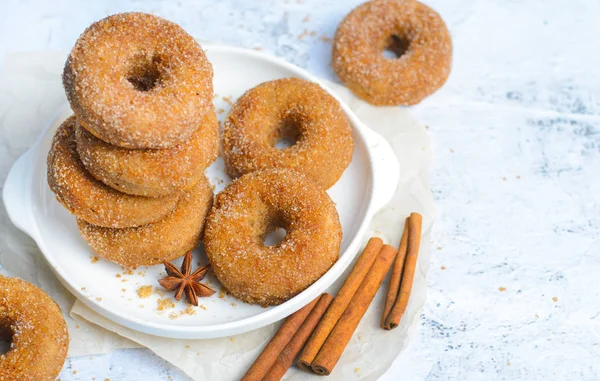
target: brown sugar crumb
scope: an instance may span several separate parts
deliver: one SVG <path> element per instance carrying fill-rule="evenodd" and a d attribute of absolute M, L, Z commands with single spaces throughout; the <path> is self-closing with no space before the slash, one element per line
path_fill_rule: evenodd
<path fill-rule="evenodd" d="M 441 266 L 441 270 L 446 270 L 446 267 L 445 266 Z"/>
<path fill-rule="evenodd" d="M 81 290 L 84 291 L 86 290 L 86 287 L 81 287 Z"/>
<path fill-rule="evenodd" d="M 223 101 L 230 105 L 231 106 L 233 106 L 232 98 L 229 96 L 226 96 L 222 97 Z"/>
<path fill-rule="evenodd" d="M 122 279 L 121 282 L 124 283 L 128 281 L 127 279 Z"/>
<path fill-rule="evenodd" d="M 225 112 L 225 109 L 224 108 L 220 108 L 216 111 L 220 114 L 221 114 Z"/>
<path fill-rule="evenodd" d="M 99 261 L 99 258 L 96 256 L 92 256 L 91 259 L 91 263 L 95 263 Z"/>
<path fill-rule="evenodd" d="M 78 325 L 77 323 L 76 328 L 79 329 L 80 327 L 79 323 Z"/>
<path fill-rule="evenodd" d="M 298 40 L 302 40 L 304 38 L 309 35 L 309 33 L 307 29 L 304 29 L 303 33 L 298 36 Z"/>
<path fill-rule="evenodd" d="M 324 35 L 323 35 L 319 37 L 319 40 L 326 43 L 331 43 L 333 40 L 330 38 Z"/>
<path fill-rule="evenodd" d="M 502 292 L 506 291 L 506 288 L 501 286 L 501 287 L 498 288 L 499 291 Z"/>
<path fill-rule="evenodd" d="M 360 367 L 359 369 L 358 367 L 354 369 L 354 372 L 358 373 L 359 371 L 360 373 Z"/>
<path fill-rule="evenodd" d="M 204 310 L 207 310 L 207 307 L 206 306 L 201 304 L 201 305 L 198 306 Z"/>
<path fill-rule="evenodd" d="M 174 308 L 175 306 L 171 299 L 158 299 L 157 302 L 157 309 L 158 311 L 162 311 L 168 309 Z"/>
<path fill-rule="evenodd" d="M 505 177 L 503 177 L 503 181 L 506 181 L 508 179 Z"/>
<path fill-rule="evenodd" d="M 179 316 L 177 313 L 173 312 L 169 314 L 169 318 L 172 320 L 176 320 Z"/>
<path fill-rule="evenodd" d="M 119 273 L 117 273 L 116 276 L 117 278 L 121 278 L 123 276 Z"/>
<path fill-rule="evenodd" d="M 153 292 L 161 297 L 163 297 L 165 295 L 165 291 L 159 288 L 155 287 L 153 291 L 155 291 Z"/>
<path fill-rule="evenodd" d="M 235 338 L 233 337 L 230 338 L 231 342 L 235 342 Z"/>
<path fill-rule="evenodd" d="M 182 314 L 193 315 L 197 314 L 196 313 L 196 309 L 194 307 L 190 306 L 189 306 L 184 310 L 183 309 Z"/>
<path fill-rule="evenodd" d="M 103 298 L 99 297 L 94 298 L 98 301 L 102 301 L 102 299 Z"/>
<path fill-rule="evenodd" d="M 77 370 L 73 370 L 73 374 L 77 374 Z"/>
<path fill-rule="evenodd" d="M 231 305 L 235 307 L 236 306 L 238 305 L 234 302 L 232 302 Z"/>
<path fill-rule="evenodd" d="M 227 291 L 224 289 L 220 289 L 219 294 L 219 298 L 223 299 L 227 294 Z"/>
<path fill-rule="evenodd" d="M 311 31 L 310 34 L 311 38 L 312 37 L 316 36 L 317 32 L 315 31 Z"/>
<path fill-rule="evenodd" d="M 151 296 L 153 287 L 150 285 L 146 285 L 138 288 L 137 293 L 138 297 L 141 298 L 147 298 Z"/>
<path fill-rule="evenodd" d="M 558 299 L 557 297 L 553 297 L 552 299 L 555 303 L 559 300 Z"/>

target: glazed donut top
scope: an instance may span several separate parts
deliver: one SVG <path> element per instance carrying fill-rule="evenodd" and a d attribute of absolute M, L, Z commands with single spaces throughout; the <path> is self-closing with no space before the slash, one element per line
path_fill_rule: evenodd
<path fill-rule="evenodd" d="M 10 351 L 0 355 L 0 380 L 38 381 L 47 380 L 53 380 L 59 373 L 65 361 L 69 342 L 69 338 L 66 323 L 57 304 L 44 292 L 30 283 L 17 278 L 11 278 L 0 275 L 0 336 L 9 337 L 11 341 Z"/>
<path fill-rule="evenodd" d="M 376 105 L 409 105 L 417 103 L 443 85 L 450 72 L 452 57 L 452 41 L 448 30 L 442 18 L 433 10 L 420 2 L 412 0 L 373 0 L 360 5 L 345 17 L 338 27 L 334 39 L 332 65 L 342 81 L 362 98 Z M 384 57 L 383 53 L 387 48 L 396 54 L 399 58 L 392 59 Z"/>
<path fill-rule="evenodd" d="M 249 90 L 238 99 L 232 108 L 226 120 L 223 133 L 223 155 L 229 175 L 235 177 L 258 170 L 273 168 L 285 168 L 294 170 L 310 178 L 325 189 L 329 188 L 340 178 L 352 159 L 354 144 L 351 127 L 347 118 L 338 101 L 324 89 L 317 84 L 298 78 L 283 78 L 263 83 Z M 297 138 L 296 142 L 288 148 L 282 149 L 276 148 L 276 143 L 280 138 Z"/>
<path fill-rule="evenodd" d="M 198 43 L 178 25 L 153 15 L 141 13 L 124 13 L 110 16 L 91 25 L 78 39 L 68 58 L 63 75 L 63 81 L 70 103 L 82 125 L 103 140 L 115 145 L 130 148 L 165 148 L 187 139 L 197 128 L 203 112 L 212 112 L 213 74 L 212 67 Z"/>
<path fill-rule="evenodd" d="M 297 172 L 286 169 L 270 169 L 248 173 L 232 182 L 227 188 L 216 196 L 215 203 L 207 219 L 204 240 L 207 255 L 218 279 L 232 295 L 246 302 L 267 305 L 279 304 L 297 294 L 313 283 L 329 269 L 338 258 L 342 237 L 342 229 L 335 205 L 326 192 L 315 183 Z M 278 227 L 284 228 L 286 232 L 285 238 L 275 246 L 264 245 L 264 238 Z"/>

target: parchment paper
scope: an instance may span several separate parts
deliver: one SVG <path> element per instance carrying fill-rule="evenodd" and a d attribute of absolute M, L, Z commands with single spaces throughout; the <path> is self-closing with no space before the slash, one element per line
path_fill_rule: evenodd
<path fill-rule="evenodd" d="M 431 156 L 429 139 L 425 127 L 415 122 L 407 110 L 399 107 L 373 107 L 358 99 L 344 87 L 327 81 L 328 86 L 346 101 L 364 123 L 387 138 L 400 161 L 400 181 L 395 195 L 386 208 L 378 213 L 371 224 L 371 230 L 363 240 L 363 245 L 370 235 L 379 235 L 387 243 L 397 245 L 402 231 L 404 218 L 412 211 L 423 213 L 424 221 L 421 249 L 411 298 L 406 312 L 398 328 L 389 332 L 378 328 L 387 282 L 383 285 L 363 319 L 329 380 L 374 380 L 385 372 L 407 344 L 418 323 L 418 318 L 426 297 L 426 274 L 430 252 L 431 228 L 435 213 L 429 185 L 429 175 Z M 116 324 L 91 310 L 79 302 L 75 302 L 69 314 L 79 322 L 80 328 L 67 316 L 71 338 L 70 355 L 105 353 L 115 348 L 130 347 L 136 344 L 147 347 L 182 370 L 195 380 L 215 379 L 224 380 L 239 379 L 258 355 L 281 323 L 277 323 L 248 333 L 226 338 L 205 340 L 177 340 L 161 338 L 137 332 Z M 66 53 L 39 53 L 7 56 L 4 67 L 0 74 L 0 172 L 2 183 L 13 161 L 30 146 L 41 131 L 50 121 L 58 108 L 65 100 L 59 78 Z M 39 285 L 59 303 L 64 312 L 68 311 L 74 299 L 55 279 L 32 240 L 12 226 L 3 209 L 0 218 L 0 263 L 14 274 Z M 319 379 L 293 367 L 284 377 L 288 380 Z M 328 291 L 335 293 L 346 276 L 342 276 Z"/>

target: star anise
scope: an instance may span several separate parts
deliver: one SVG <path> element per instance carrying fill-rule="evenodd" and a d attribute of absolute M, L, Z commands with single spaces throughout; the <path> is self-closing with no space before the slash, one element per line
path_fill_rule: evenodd
<path fill-rule="evenodd" d="M 175 294 L 175 299 L 179 301 L 185 291 L 187 302 L 198 307 L 198 297 L 207 297 L 212 295 L 216 292 L 208 285 L 198 282 L 204 278 L 210 267 L 210 264 L 200 267 L 191 274 L 192 256 L 192 252 L 188 251 L 185 255 L 180 271 L 176 266 L 166 261 L 163 262 L 168 276 L 159 280 L 160 284 L 169 291 L 178 290 Z"/>

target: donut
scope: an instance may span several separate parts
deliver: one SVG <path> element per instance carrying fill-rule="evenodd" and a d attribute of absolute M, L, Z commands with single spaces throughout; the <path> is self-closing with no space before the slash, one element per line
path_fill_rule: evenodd
<path fill-rule="evenodd" d="M 426 5 L 413 0 L 373 0 L 358 6 L 340 23 L 334 37 L 332 57 L 332 65 L 340 80 L 359 97 L 374 105 L 412 105 L 418 103 L 441 87 L 449 76 L 452 58 L 452 42 L 450 34 L 440 15 Z M 399 58 L 386 58 L 383 54 L 386 49 L 391 51 Z"/>
<path fill-rule="evenodd" d="M 226 166 L 227 173 L 234 178 L 253 171 L 271 168 L 288 168 L 301 173 L 310 178 L 325 189 L 329 188 L 339 179 L 351 160 L 354 146 L 351 128 L 347 119 L 337 100 L 317 84 L 296 78 L 286 78 L 263 83 L 246 92 L 234 104 L 225 122 L 223 137 L 223 155 Z M 282 139 L 295 140 L 295 144 L 280 150 L 274 145 Z"/>
<path fill-rule="evenodd" d="M 96 137 L 81 126 L 77 127 L 76 133 L 77 149 L 80 157 L 87 170 L 96 178 L 113 188 L 128 194 L 153 197 L 166 196 L 170 194 L 181 192 L 199 181 L 204 175 L 204 170 L 217 158 L 219 151 L 219 137 L 217 116 L 214 111 L 206 114 L 199 128 L 192 135 L 189 140 L 166 149 L 130 149 L 111 145 Z"/>
<path fill-rule="evenodd" d="M 313 181 L 294 171 L 286 169 L 268 169 L 247 174 L 234 181 L 224 190 L 216 196 L 214 205 L 207 219 L 204 237 L 204 244 L 208 258 L 220 283 L 235 297 L 249 303 L 255 303 L 264 306 L 280 304 L 304 290 L 324 274 L 338 259 L 342 236 L 342 229 L 334 203 L 324 190 Z M 274 246 L 266 246 L 263 239 L 277 228 L 285 228 L 285 238 Z"/>
<path fill-rule="evenodd" d="M 205 218 L 212 204 L 213 193 L 212 188 L 207 179 L 203 176 L 200 181 L 183 195 L 174 211 L 163 219 L 155 223 L 137 227 L 118 229 L 95 226 L 81 219 L 76 220 L 81 234 L 98 256 L 126 267 L 146 266 L 160 263 L 164 260 L 168 261 L 180 257 L 197 246 L 204 224 Z"/>
<path fill-rule="evenodd" d="M 23 280 L 16 278 L 11 278 L 0 275 L 0 338 L 10 340 L 10 349 L 5 353 L 0 355 L 0 380 L 39 381 L 54 380 L 61 370 L 66 359 L 69 342 L 69 337 L 66 323 L 59 307 L 47 294 L 37 287 Z"/>
<path fill-rule="evenodd" d="M 157 198 L 127 195 L 111 188 L 93 177 L 85 168 L 78 155 L 75 136 L 75 128 L 77 124 L 75 117 L 71 115 L 56 131 L 47 159 L 47 175 L 49 187 L 55 194 L 57 200 L 73 215 L 95 225 L 116 228 L 139 226 L 160 220 L 176 207 L 180 194 L 173 195 Z"/>
<path fill-rule="evenodd" d="M 212 85 L 213 69 L 199 44 L 178 25 L 153 15 L 142 13 L 123 13 L 110 16 L 93 24 L 80 36 L 67 59 L 63 73 L 63 84 L 71 107 L 84 127 L 97 137 L 111 144 L 128 148 L 167 148 L 188 139 L 204 119 L 206 113 L 213 112 L 212 103 L 213 89 Z"/>

